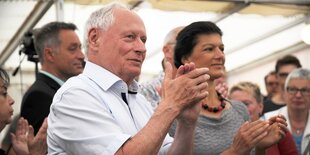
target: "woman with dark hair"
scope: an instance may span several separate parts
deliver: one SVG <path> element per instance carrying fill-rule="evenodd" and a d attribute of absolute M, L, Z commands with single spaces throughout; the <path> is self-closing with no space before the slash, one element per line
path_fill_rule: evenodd
<path fill-rule="evenodd" d="M 46 120 L 45 120 L 38 133 L 35 137 L 33 127 L 28 125 L 28 122 L 24 118 L 20 118 L 18 122 L 17 127 L 15 134 L 11 133 L 12 137 L 13 148 L 16 154 L 19 155 L 41 155 L 46 154 L 47 150 L 46 140 L 47 122 Z M 12 106 L 14 103 L 14 101 L 7 91 L 10 81 L 9 76 L 6 71 L 1 68 L 0 69 L 0 132 L 3 130 L 6 125 L 11 123 L 12 121 L 13 111 L 14 111 Z M 4 155 L 8 154 L 4 150 L 0 148 L 0 155 Z"/>
<path fill-rule="evenodd" d="M 209 94 L 207 98 L 203 99 L 201 103 L 202 108 L 197 123 L 194 143 L 195 147 L 194 150 L 195 154 L 240 154 L 248 154 L 256 147 L 261 149 L 265 149 L 278 141 L 285 135 L 286 127 L 286 120 L 281 116 L 272 117 L 269 121 L 259 121 L 249 122 L 249 115 L 246 108 L 243 103 L 235 101 L 230 101 L 224 98 L 216 91 L 214 80 L 224 75 L 224 65 L 225 61 L 224 50 L 224 45 L 222 41 L 222 31 L 214 23 L 205 21 L 200 22 L 195 22 L 187 26 L 178 34 L 174 57 L 174 61 L 177 68 L 182 65 L 191 62 L 195 63 L 196 68 L 207 67 L 209 70 L 210 79 L 208 81 L 208 90 Z"/>
<path fill-rule="evenodd" d="M 0 68 L 0 132 L 4 129 L 6 125 L 12 122 L 13 109 L 12 105 L 14 104 L 14 101 L 10 95 L 8 95 L 7 90 L 8 87 L 10 82 L 9 76 L 6 71 Z M 0 155 L 4 155 L 5 153 L 5 151 L 0 148 Z"/>
<path fill-rule="evenodd" d="M 0 131 L 2 131 L 6 125 L 12 122 L 13 109 L 12 105 L 14 104 L 14 100 L 12 99 L 10 95 L 8 95 L 7 91 L 8 85 L 9 87 L 10 80 L 8 75 L 4 70 L 0 68 Z"/>
<path fill-rule="evenodd" d="M 13 111 L 12 105 L 14 104 L 14 100 L 12 99 L 10 95 L 8 95 L 7 91 L 8 85 L 9 87 L 10 80 L 8 75 L 4 70 L 0 68 L 0 131 L 2 131 L 7 124 L 11 123 L 12 119 Z"/>

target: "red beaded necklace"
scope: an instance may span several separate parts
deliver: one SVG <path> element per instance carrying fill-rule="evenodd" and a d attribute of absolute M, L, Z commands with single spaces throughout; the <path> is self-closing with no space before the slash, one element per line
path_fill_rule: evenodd
<path fill-rule="evenodd" d="M 220 100 L 221 104 L 219 106 L 215 107 L 210 107 L 206 104 L 208 103 L 202 103 L 202 107 L 206 110 L 210 112 L 212 112 L 216 113 L 222 111 L 224 108 L 225 110 L 226 102 L 225 104 L 225 99 L 221 96 L 222 95 L 217 92 L 219 100 Z"/>

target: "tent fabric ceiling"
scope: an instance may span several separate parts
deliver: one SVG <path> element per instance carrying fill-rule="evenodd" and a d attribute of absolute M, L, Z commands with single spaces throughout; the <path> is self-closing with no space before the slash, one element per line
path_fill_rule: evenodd
<path fill-rule="evenodd" d="M 287 16 L 292 16 L 292 15 L 308 13 L 310 11 L 310 7 L 308 6 L 303 6 L 285 5 L 275 5 L 257 4 L 251 4 L 251 5 L 243 10 L 242 10 L 238 13 L 244 14 L 248 14 L 255 13 L 263 15 L 273 15 L 275 14 Z"/>
<path fill-rule="evenodd" d="M 209 12 L 224 13 L 239 5 L 250 4 L 247 8 L 244 9 L 239 12 L 241 14 L 252 14 L 269 15 L 273 15 L 277 14 L 281 15 L 288 16 L 299 14 L 308 13 L 310 10 L 310 2 L 306 0 L 291 0 L 286 2 L 282 0 L 275 1 L 273 0 L 273 3 L 266 1 L 262 1 L 258 0 L 254 1 L 248 0 L 240 1 L 236 1 L 230 0 L 232 1 L 212 0 L 144 0 L 150 2 L 153 7 L 154 8 L 167 11 L 179 11 L 202 12 Z M 72 2 L 83 5 L 105 4 L 113 0 L 66 0 L 64 1 Z M 121 0 L 124 2 L 132 6 L 134 6 L 144 1 L 142 0 Z"/>
<path fill-rule="evenodd" d="M 147 30 L 162 30 L 162 33 L 157 33 L 150 37 L 147 44 L 149 51 L 143 68 L 154 68 L 154 61 L 159 64 L 162 58 L 161 46 L 164 36 L 170 29 L 181 25 L 185 25 L 198 20 L 215 20 L 224 33 L 223 41 L 227 44 L 227 68 L 229 72 L 239 67 L 249 63 L 266 58 L 285 49 L 289 49 L 296 50 L 295 46 L 301 49 L 305 47 L 298 35 L 304 24 L 310 11 L 310 0 L 269 0 L 255 0 L 255 3 L 250 0 L 243 1 L 239 0 L 209 0 L 192 1 L 182 0 L 122 0 L 135 9 L 145 22 Z M 89 14 L 90 10 L 94 10 L 94 6 L 100 7 L 100 5 L 110 2 L 112 0 L 65 0 L 65 14 L 71 18 L 67 20 L 81 25 L 83 19 L 79 18 L 83 14 Z M 1 13 L 0 20 L 9 21 L 9 25 L 3 25 L 8 22 L 2 22 L 1 34 L 8 34 L 0 37 L 0 58 L 5 49 L 4 46 L 8 46 L 10 40 L 19 40 L 22 38 L 14 38 L 12 34 L 8 35 L 9 29 L 13 29 L 12 22 L 17 19 L 21 20 L 25 20 L 27 15 L 32 14 L 28 4 L 26 10 L 20 9 L 21 14 L 15 13 L 16 11 L 8 10 L 8 17 L 4 18 L 3 13 Z M 52 17 L 50 12 L 56 13 L 50 9 L 42 19 L 56 20 L 55 15 Z M 153 69 L 149 69 L 141 70 L 148 74 L 156 74 L 161 68 L 160 67 Z M 22 3 L 19 5 L 24 5 L 27 1 L 1 2 L 0 7 L 4 4 L 9 5 L 9 3 Z M 238 58 L 243 52 L 242 61 L 236 62 L 230 60 Z M 260 49 L 260 53 L 253 57 L 248 51 L 255 52 Z M 34 9 L 36 5 L 36 1 L 28 1 Z M 22 21 L 17 21 L 21 29 Z M 181 15 L 183 20 L 178 21 Z M 16 25 L 14 30 L 18 29 Z"/>
<path fill-rule="evenodd" d="M 228 10 L 237 6 L 238 5 L 242 4 L 246 4 L 247 3 L 242 3 L 211 1 L 192 1 L 170 0 L 162 0 L 164 1 L 151 0 L 152 5 L 156 8 L 158 9 L 172 11 L 170 10 L 176 11 L 180 10 L 187 11 L 194 11 L 196 12 L 207 11 L 219 13 L 224 13 Z M 287 5 L 281 4 L 265 4 L 263 3 L 259 4 L 255 3 L 250 3 L 250 5 L 246 8 L 239 12 L 239 13 L 244 14 L 254 14 L 252 13 L 263 15 L 271 15 L 278 14 L 287 16 L 292 15 L 303 13 L 306 13 L 310 11 L 310 7 L 308 6 Z"/>

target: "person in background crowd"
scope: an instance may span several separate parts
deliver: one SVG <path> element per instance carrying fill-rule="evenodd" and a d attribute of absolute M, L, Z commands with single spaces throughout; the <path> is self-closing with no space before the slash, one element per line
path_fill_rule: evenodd
<path fill-rule="evenodd" d="M 46 136 L 47 124 L 45 120 L 45 122 L 40 129 L 37 136 L 34 137 L 33 130 L 32 126 L 28 126 L 27 122 L 25 119 L 21 118 L 20 120 L 19 118 L 18 126 L 15 134 L 12 133 L 13 144 L 13 148 L 17 155 L 41 155 L 46 154 L 47 149 L 46 148 Z M 10 80 L 8 75 L 6 71 L 1 68 L 0 69 L 0 133 L 6 125 L 12 122 L 13 109 L 12 106 L 14 104 L 14 100 L 11 97 L 7 92 L 8 87 L 10 83 Z M 6 155 L 8 152 L 0 148 L 0 155 Z"/>
<path fill-rule="evenodd" d="M 12 105 L 14 104 L 14 100 L 11 97 L 7 92 L 8 87 L 10 82 L 9 76 L 6 71 L 1 68 L 0 69 L 0 132 L 3 130 L 6 125 L 12 122 L 13 110 L 14 112 Z M 1 155 L 5 155 L 6 154 L 5 150 L 4 150 L 0 148 L 0 153 Z"/>
<path fill-rule="evenodd" d="M 267 112 L 275 110 L 280 108 L 286 105 L 285 101 L 284 100 L 285 96 L 284 95 L 284 90 L 285 92 L 284 86 L 285 80 L 289 73 L 293 70 L 297 68 L 301 68 L 302 67 L 298 59 L 294 56 L 290 55 L 287 55 L 277 61 L 276 63 L 275 70 L 279 84 L 279 93 L 275 94 L 272 98 L 265 101 L 264 100 L 264 105 L 263 114 Z"/>
<path fill-rule="evenodd" d="M 264 78 L 265 87 L 266 87 L 267 94 L 268 95 L 264 96 L 264 101 L 268 100 L 266 99 L 271 99 L 271 97 L 278 93 L 279 93 L 279 84 L 277 78 L 276 72 L 274 71 L 272 71 L 268 73 Z"/>
<path fill-rule="evenodd" d="M 192 23 L 181 30 L 177 36 L 174 57 L 174 61 L 176 68 L 178 68 L 187 63 L 194 63 L 197 68 L 209 68 L 210 79 L 207 80 L 208 84 L 208 89 L 209 95 L 201 101 L 200 105 L 201 109 L 198 119 L 195 131 L 194 148 L 194 153 L 198 155 L 203 154 L 249 154 L 256 146 L 259 150 L 263 150 L 276 143 L 284 136 L 287 129 L 285 119 L 281 116 L 274 117 L 268 121 L 257 120 L 253 122 L 249 122 L 249 116 L 246 108 L 243 103 L 233 101 L 231 102 L 222 97 L 215 89 L 215 80 L 224 76 L 225 69 L 224 68 L 225 59 L 224 50 L 224 45 L 222 41 L 222 31 L 214 23 L 206 21 L 200 21 Z M 178 127 L 175 127 L 170 130 L 171 135 L 176 134 L 175 130 Z"/>
<path fill-rule="evenodd" d="M 35 81 L 27 91 L 23 97 L 21 107 L 21 116 L 28 120 L 29 124 L 33 126 L 35 134 L 37 133 L 45 118 L 48 116 L 53 97 L 56 92 L 65 81 L 71 77 L 77 75 L 82 72 L 83 68 L 84 55 L 81 50 L 81 43 L 75 31 L 77 28 L 74 24 L 70 23 L 60 22 L 51 22 L 38 29 L 34 31 L 34 45 L 40 61 L 42 68 L 39 72 Z"/>
<path fill-rule="evenodd" d="M 230 99 L 237 100 L 242 102 L 246 105 L 250 115 L 251 119 L 251 121 L 255 121 L 259 119 L 262 113 L 263 107 L 263 96 L 259 88 L 259 86 L 253 83 L 249 82 L 241 82 L 231 87 L 229 95 Z M 290 132 L 287 132 L 285 137 L 279 141 L 279 143 L 274 145 L 266 150 L 266 155 L 297 155 L 297 149 L 292 136 Z"/>
<path fill-rule="evenodd" d="M 285 84 L 285 89 L 284 94 L 286 106 L 274 111 L 269 112 L 264 114 L 264 118 L 267 119 L 273 116 L 280 114 L 285 116 L 288 121 L 288 128 L 292 134 L 295 142 L 297 146 L 298 154 L 300 155 L 304 155 L 308 154 L 310 147 L 310 89 L 310 69 L 300 68 L 294 70 L 290 73 L 286 79 Z"/>
<path fill-rule="evenodd" d="M 162 98 L 155 112 L 144 96 L 138 93 L 139 86 L 134 79 L 141 73 L 141 67 L 146 55 L 145 43 L 147 39 L 145 27 L 143 21 L 136 13 L 119 3 L 113 2 L 92 13 L 86 24 L 87 44 L 87 54 L 88 58 L 83 73 L 68 80 L 55 94 L 48 119 L 48 154 L 87 154 L 96 155 L 129 154 L 133 155 L 140 154 L 167 154 L 182 155 L 193 154 L 193 137 L 197 119 L 200 109 L 200 100 L 208 95 L 207 89 L 208 69 L 204 68 L 197 69 L 193 63 L 185 64 L 176 71 L 176 76 L 172 76 L 172 65 L 167 62 L 165 66 L 165 77 L 163 81 Z M 179 120 L 174 141 L 167 133 L 172 123 L 175 119 Z"/>
<path fill-rule="evenodd" d="M 12 139 L 13 148 L 17 155 L 45 155 L 47 152 L 47 144 L 46 140 L 47 136 L 47 119 L 45 119 L 43 123 L 36 136 L 34 136 L 34 130 L 32 126 L 28 125 L 28 121 L 25 119 L 21 117 L 18 121 L 18 122 L 15 134 L 11 133 Z"/>
<path fill-rule="evenodd" d="M 12 148 L 11 150 L 12 146 L 11 133 L 13 133 L 17 130 L 16 129 L 18 122 L 19 118 L 20 120 L 20 115 L 18 114 L 16 115 L 12 118 L 12 122 L 10 123 L 9 128 L 4 135 L 4 137 L 1 144 L 2 149 L 6 150 L 7 154 L 8 155 L 16 155 L 16 154 Z"/>
<path fill-rule="evenodd" d="M 164 71 L 163 69 L 154 79 L 153 79 L 147 82 L 141 84 L 140 87 L 139 92 L 146 97 L 146 98 L 151 104 L 154 110 L 155 109 L 156 109 L 161 98 L 160 91 L 161 87 L 164 77 Z M 173 55 L 174 49 L 176 42 L 176 37 L 180 30 L 182 30 L 183 27 L 181 26 L 179 27 L 174 28 L 170 31 L 169 31 L 165 38 L 163 48 L 162 46 L 162 50 L 164 55 L 163 63 L 168 62 L 172 64 L 173 64 Z M 163 68 L 164 70 L 164 65 L 163 64 Z M 174 70 L 176 70 L 175 67 Z"/>

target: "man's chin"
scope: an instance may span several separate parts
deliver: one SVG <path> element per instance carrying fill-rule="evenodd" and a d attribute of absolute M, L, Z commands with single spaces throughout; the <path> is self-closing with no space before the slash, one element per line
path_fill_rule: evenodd
<path fill-rule="evenodd" d="M 76 69 L 73 73 L 72 71 L 72 75 L 75 76 L 76 76 L 82 73 L 83 71 L 83 69 Z"/>
<path fill-rule="evenodd" d="M 131 74 L 133 77 L 137 77 L 140 76 L 141 72 L 141 69 L 137 70 L 132 70 Z"/>
<path fill-rule="evenodd" d="M 84 68 L 82 67 L 78 67 L 74 70 L 77 70 L 75 71 L 79 73 L 83 72 Z"/>

